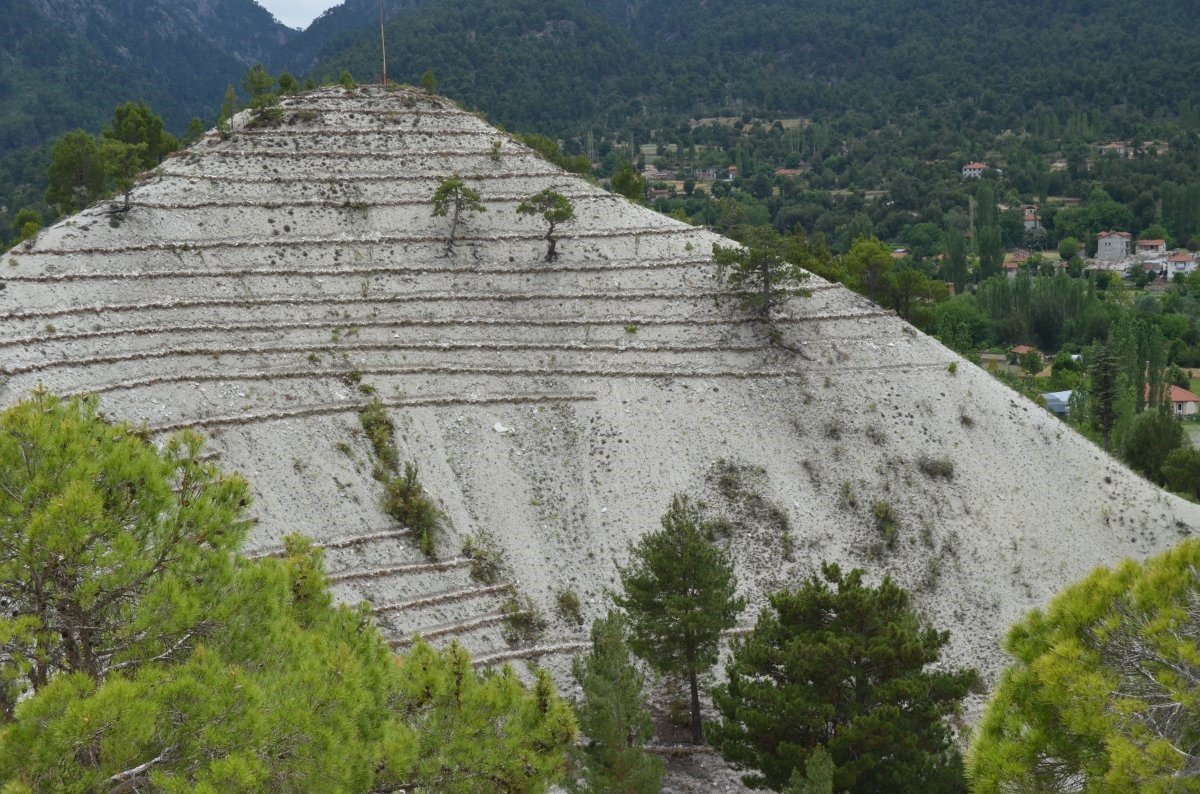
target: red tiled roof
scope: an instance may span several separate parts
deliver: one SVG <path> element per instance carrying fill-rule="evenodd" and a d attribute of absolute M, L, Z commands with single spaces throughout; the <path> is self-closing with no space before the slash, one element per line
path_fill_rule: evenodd
<path fill-rule="evenodd" d="M 1098 238 L 1103 239 L 1112 236 L 1118 236 L 1126 238 L 1131 238 L 1131 234 L 1128 232 L 1106 231 L 1098 233 Z"/>
<path fill-rule="evenodd" d="M 1169 386 L 1167 395 L 1168 401 L 1173 403 L 1200 402 L 1200 397 L 1187 390 L 1172 384 Z M 1145 392 L 1147 399 L 1149 398 L 1149 385 L 1147 385 Z"/>
<path fill-rule="evenodd" d="M 1171 402 L 1200 402 L 1200 397 L 1194 394 L 1189 391 L 1175 385 L 1170 385 L 1169 397 Z"/>
<path fill-rule="evenodd" d="M 1018 345 L 1011 348 L 1011 352 L 1019 355 L 1023 355 L 1026 353 L 1031 351 L 1038 352 L 1037 349 L 1027 345 Z"/>
<path fill-rule="evenodd" d="M 963 166 L 963 170 L 972 169 L 985 169 L 989 167 L 985 163 L 977 162 L 972 162 L 974 163 L 969 163 Z"/>
<path fill-rule="evenodd" d="M 1137 246 L 1142 247 L 1160 247 L 1165 246 L 1165 240 L 1161 239 L 1145 239 L 1137 241 Z"/>
<path fill-rule="evenodd" d="M 1195 255 L 1186 251 L 1181 251 L 1171 255 L 1167 260 L 1171 262 L 1188 262 L 1195 261 Z"/>

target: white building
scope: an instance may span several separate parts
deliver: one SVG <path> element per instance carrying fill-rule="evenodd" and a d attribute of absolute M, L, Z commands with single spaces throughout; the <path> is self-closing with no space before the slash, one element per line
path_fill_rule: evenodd
<path fill-rule="evenodd" d="M 963 178 L 972 178 L 977 179 L 981 178 L 984 172 L 988 167 L 985 163 L 979 162 L 973 162 L 967 164 L 962 167 L 961 172 Z"/>
<path fill-rule="evenodd" d="M 1107 231 L 1098 233 L 1098 241 L 1096 258 L 1100 260 L 1118 260 L 1130 257 L 1131 239 L 1131 234 L 1127 232 Z"/>

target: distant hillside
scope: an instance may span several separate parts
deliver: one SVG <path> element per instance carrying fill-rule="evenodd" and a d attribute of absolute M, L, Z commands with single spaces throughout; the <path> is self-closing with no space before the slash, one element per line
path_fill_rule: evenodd
<path fill-rule="evenodd" d="M 398 17 L 387 25 L 389 76 L 413 83 L 429 68 L 438 75 L 438 91 L 479 108 L 501 123 L 539 131 L 557 131 L 577 125 L 582 120 L 603 119 L 609 114 L 622 119 L 637 111 L 637 97 L 659 89 L 649 78 L 651 63 L 632 36 L 587 10 L 579 0 L 437 0 Z M 352 47 L 314 69 L 317 77 L 336 77 L 344 67 L 362 80 L 374 80 L 380 71 L 380 44 L 377 28 L 361 34 Z"/>
<path fill-rule="evenodd" d="M 237 80 L 254 61 L 267 61 L 294 34 L 252 0 L 35 0 L 10 0 L 0 23 L 0 155 L 19 147 L 38 145 L 75 126 L 96 131 L 110 117 L 115 104 L 131 99 L 146 99 L 173 129 L 182 129 L 191 117 L 217 108 L 226 84 Z"/>
<path fill-rule="evenodd" d="M 286 68 L 296 73 L 306 72 L 316 66 L 322 58 L 332 58 L 342 51 L 354 46 L 365 30 L 372 30 L 377 37 L 380 8 L 379 0 L 346 0 L 342 4 L 328 9 L 310 24 L 308 28 L 294 36 L 282 51 L 275 53 L 275 62 L 281 68 Z M 429 0 L 387 0 L 384 4 L 384 11 L 387 19 L 425 5 Z"/>
<path fill-rule="evenodd" d="M 427 67 L 438 71 L 441 90 L 484 108 L 506 123 L 530 128 L 552 123 L 559 128 L 641 115 L 645 110 L 702 114 L 729 107 L 807 114 L 866 113 L 872 126 L 883 126 L 893 114 L 960 106 L 963 124 L 1003 130 L 1042 103 L 1064 116 L 1079 110 L 1098 110 L 1129 118 L 1129 125 L 1200 102 L 1200 89 L 1191 77 L 1200 65 L 1200 50 L 1171 44 L 1192 39 L 1200 28 L 1191 3 L 1175 0 L 1131 4 L 1108 0 L 986 0 L 971 4 L 934 0 L 916 6 L 903 0 L 850 0 L 834 4 L 805 0 L 753 0 L 653 2 L 646 0 L 529 0 L 508 4 L 471 0 L 437 0 L 400 16 L 389 27 L 389 72 L 412 81 Z M 322 63 L 317 73 L 355 65 L 369 75 L 378 72 L 378 36 L 367 30 L 345 52 Z M 555 19 L 575 24 L 568 38 L 554 37 L 545 25 Z M 562 91 L 581 87 L 592 101 L 574 101 Z"/>

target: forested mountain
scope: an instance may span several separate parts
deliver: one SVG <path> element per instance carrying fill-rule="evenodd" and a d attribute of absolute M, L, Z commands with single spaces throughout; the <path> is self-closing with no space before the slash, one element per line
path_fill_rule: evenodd
<path fill-rule="evenodd" d="M 585 8 L 579 0 L 435 0 L 387 24 L 389 77 L 415 83 L 428 68 L 437 73 L 439 92 L 476 106 L 501 123 L 529 130 L 556 133 L 579 127 L 583 121 L 623 120 L 639 111 L 638 97 L 659 93 L 661 86 L 648 77 L 654 73 L 653 61 L 630 35 Z M 381 70 L 378 29 L 363 33 L 352 47 L 315 69 L 319 77 L 336 77 L 344 67 L 361 79 L 374 80 Z"/>
<path fill-rule="evenodd" d="M 506 127 L 563 137 L 571 154 L 586 152 L 599 160 L 619 145 L 656 142 L 690 153 L 689 168 L 737 163 L 742 176 L 769 178 L 778 166 L 810 168 L 805 186 L 822 191 L 888 192 L 886 205 L 867 208 L 880 238 L 895 239 L 915 219 L 943 225 L 946 211 L 967 212 L 955 175 L 963 160 L 996 158 L 1019 194 L 1088 196 L 1087 179 L 1116 169 L 1145 171 L 1145 184 L 1106 178 L 1104 188 L 1139 217 L 1139 229 L 1157 222 L 1158 183 L 1190 184 L 1189 152 L 1200 125 L 1200 49 L 1173 45 L 1194 38 L 1200 24 L 1184 0 L 1153 0 L 1136 6 L 1111 0 L 986 0 L 968 5 L 945 0 L 850 0 L 828 5 L 809 0 L 678 0 L 387 0 L 389 72 L 391 79 L 415 84 L 428 69 L 437 75 L 438 91 L 478 109 Z M 349 0 L 325 13 L 303 33 L 284 28 L 251 0 L 193 0 L 169 7 L 163 0 L 125 0 L 101 6 L 89 0 L 17 0 L 0 25 L 0 175 L 0 238 L 11 239 L 13 212 L 40 201 L 47 154 L 13 147 L 36 145 L 76 126 L 97 132 L 119 101 L 144 98 L 178 133 L 193 114 L 211 123 L 225 87 L 257 60 L 300 76 L 333 81 L 346 68 L 361 82 L 381 76 L 377 0 Z M 1122 161 L 1092 173 L 1087 166 L 1089 146 L 1112 140 L 1169 141 L 1172 163 Z M 860 207 L 846 205 L 832 213 L 827 192 L 780 220 L 775 206 L 765 220 L 833 235 Z M 694 120 L 709 116 L 738 117 L 746 125 L 694 127 Z M 777 120 L 799 117 L 806 121 L 784 129 Z M 1069 172 L 1049 168 L 1055 161 L 1071 163 Z M 1190 224 L 1176 224 L 1178 236 L 1190 235 Z"/>
<path fill-rule="evenodd" d="M 412 81 L 426 68 L 437 70 L 443 90 L 477 104 L 505 122 L 529 127 L 547 121 L 547 112 L 528 108 L 559 100 L 556 70 L 564 57 L 556 48 L 522 47 L 551 19 L 579 24 L 588 9 L 607 21 L 574 29 L 571 42 L 583 50 L 607 49 L 609 57 L 581 58 L 575 78 L 601 97 L 616 92 L 639 103 L 618 103 L 632 116 L 648 109 L 703 115 L 728 107 L 808 115 L 862 113 L 870 126 L 883 126 L 891 113 L 950 111 L 959 125 L 1010 128 L 1044 105 L 1063 118 L 1080 109 L 1099 108 L 1129 120 L 1193 110 L 1199 89 L 1189 78 L 1200 64 L 1200 51 L 1171 46 L 1200 27 L 1190 5 L 1180 0 L 1155 0 L 1137 5 L 1108 0 L 987 0 L 969 5 L 948 0 L 850 0 L 834 4 L 805 0 L 730 0 L 721 4 L 696 0 L 536 0 L 510 4 L 502 33 L 489 31 L 485 24 L 506 13 L 495 3 L 440 0 L 400 16 L 389 27 L 389 72 Z M 358 64 L 364 68 L 378 58 L 378 34 L 367 30 L 349 50 L 324 66 Z M 578 124 L 595 121 L 599 109 L 580 102 L 549 114 Z M 506 69 L 503 80 L 478 79 L 492 56 L 503 63 L 514 57 L 526 66 Z M 524 93 L 529 100 L 513 105 L 505 96 Z M 627 49 L 630 38 L 638 44 L 636 57 Z"/>
<path fill-rule="evenodd" d="M 257 61 L 268 60 L 293 33 L 252 0 L 119 0 L 10 0 L 0 20 L 0 154 L 18 147 L 41 144 L 49 138 L 73 127 L 96 129 L 111 116 L 114 105 L 130 99 L 146 99 L 173 129 L 182 129 L 193 115 L 202 115 L 219 104 L 224 87 Z"/>
<path fill-rule="evenodd" d="M 374 29 L 376 36 L 380 12 L 380 0 L 345 0 L 342 4 L 328 9 L 305 29 L 290 39 L 286 46 L 273 56 L 278 66 L 289 69 L 296 73 L 306 72 L 317 64 L 320 59 L 333 57 L 343 50 L 354 45 L 365 31 Z M 429 0 L 387 0 L 382 4 L 386 18 L 390 19 L 401 13 L 423 6 Z"/>

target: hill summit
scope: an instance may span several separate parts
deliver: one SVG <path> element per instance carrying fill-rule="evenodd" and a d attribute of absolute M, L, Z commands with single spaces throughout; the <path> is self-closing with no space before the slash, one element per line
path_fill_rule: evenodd
<path fill-rule="evenodd" d="M 1093 567 L 1167 548 L 1200 524 L 1200 511 L 1134 475 L 1050 415 L 890 314 L 842 287 L 815 279 L 812 297 L 792 301 L 775 321 L 782 344 L 723 298 L 711 256 L 719 237 L 636 205 L 556 168 L 471 113 L 412 89 L 327 89 L 283 100 L 278 117 L 246 113 L 164 164 L 135 188 L 127 214 L 97 205 L 48 229 L 32 245 L 7 252 L 0 278 L 0 400 L 12 404 L 39 384 L 61 394 L 95 393 L 107 414 L 145 424 L 155 436 L 190 427 L 206 434 L 223 465 L 248 477 L 256 493 L 251 553 L 276 553 L 286 533 L 301 532 L 321 543 L 338 598 L 368 601 L 398 649 L 416 632 L 440 643 L 458 637 L 481 663 L 535 657 L 560 674 L 587 635 L 564 594 L 577 596 L 584 621 L 603 612 L 630 542 L 654 527 L 676 491 L 702 499 L 737 563 L 740 586 L 754 606 L 828 559 L 889 575 L 913 590 L 930 621 L 953 632 L 946 657 L 994 673 L 1002 660 L 996 642 L 1011 621 Z M 446 516 L 430 550 L 382 511 L 378 453 L 358 414 L 377 399 L 395 427 L 396 461 L 417 463 L 421 483 Z M 515 211 L 521 200 L 549 187 L 571 200 L 577 218 L 561 227 L 557 261 L 545 262 L 545 223 Z M 453 250 L 445 251 L 449 218 L 433 216 L 431 196 L 454 174 L 479 193 L 486 211 L 464 215 Z M 504 556 L 498 572 L 487 577 L 462 549 L 467 538 Z M 508 631 L 514 605 L 547 616 L 541 636 Z"/>

